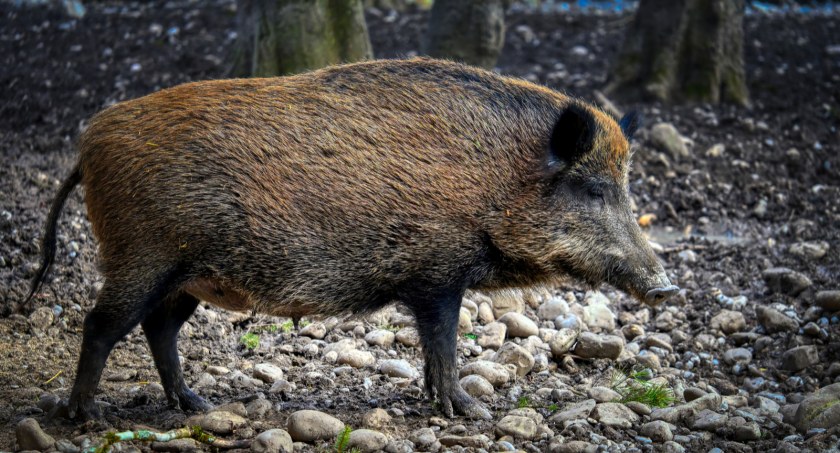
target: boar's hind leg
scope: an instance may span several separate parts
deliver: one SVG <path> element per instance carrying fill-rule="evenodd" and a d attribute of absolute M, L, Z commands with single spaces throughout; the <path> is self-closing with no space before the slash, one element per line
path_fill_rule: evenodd
<path fill-rule="evenodd" d="M 471 397 L 461 387 L 458 379 L 457 354 L 457 329 L 463 291 L 455 291 L 449 294 L 433 293 L 403 295 L 402 299 L 415 315 L 423 349 L 425 363 L 424 376 L 426 389 L 431 398 L 437 397 L 446 416 L 451 417 L 457 412 L 472 418 L 490 419 L 491 415 L 482 405 Z"/>
<path fill-rule="evenodd" d="M 199 302 L 196 298 L 188 294 L 181 294 L 169 298 L 148 315 L 142 323 L 143 329 L 148 341 L 169 405 L 189 411 L 204 411 L 208 410 L 212 407 L 190 390 L 184 380 L 178 355 L 177 338 L 179 330 L 195 310 Z"/>

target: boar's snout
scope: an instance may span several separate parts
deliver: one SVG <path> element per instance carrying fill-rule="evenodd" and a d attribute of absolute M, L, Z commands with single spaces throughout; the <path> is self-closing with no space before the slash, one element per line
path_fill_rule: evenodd
<path fill-rule="evenodd" d="M 644 303 L 651 306 L 656 306 L 666 301 L 674 295 L 678 293 L 680 289 L 678 286 L 671 284 L 669 285 L 652 289 L 647 292 L 644 297 Z"/>

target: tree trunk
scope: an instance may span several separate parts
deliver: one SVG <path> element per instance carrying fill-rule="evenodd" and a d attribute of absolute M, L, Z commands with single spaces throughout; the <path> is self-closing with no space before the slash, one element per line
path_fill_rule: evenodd
<path fill-rule="evenodd" d="M 265 77 L 298 73 L 344 62 L 351 62 L 371 58 L 372 51 L 363 12 L 361 0 L 237 0 L 237 17 L 238 37 L 233 62 L 232 73 L 237 76 Z"/>
<path fill-rule="evenodd" d="M 431 12 L 426 49 L 426 53 L 433 57 L 450 59 L 481 67 L 491 68 L 495 64 L 504 42 L 504 9 L 503 0 L 435 0 Z"/>
<path fill-rule="evenodd" d="M 717 103 L 724 100 L 747 106 L 749 101 L 745 78 L 743 52 L 743 28 L 744 0 L 641 0 L 634 20 L 626 35 L 623 47 L 612 69 L 605 91 L 630 100 L 655 99 L 668 102 L 704 102 Z"/>

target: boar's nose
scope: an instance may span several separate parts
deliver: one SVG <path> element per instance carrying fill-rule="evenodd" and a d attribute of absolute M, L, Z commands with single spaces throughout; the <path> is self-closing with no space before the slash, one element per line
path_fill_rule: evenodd
<path fill-rule="evenodd" d="M 645 296 L 645 303 L 649 305 L 654 306 L 660 304 L 664 302 L 674 295 L 679 292 L 680 288 L 675 285 L 664 286 L 666 287 L 656 288 L 648 291 Z"/>

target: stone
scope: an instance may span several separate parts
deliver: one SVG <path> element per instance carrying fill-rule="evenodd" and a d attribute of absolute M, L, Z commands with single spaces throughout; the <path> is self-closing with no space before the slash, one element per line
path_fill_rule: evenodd
<path fill-rule="evenodd" d="M 517 377 L 521 378 L 528 374 L 534 367 L 535 361 L 534 357 L 526 350 L 522 347 L 512 342 L 509 342 L 502 345 L 494 357 L 494 361 L 506 365 L 512 365 L 516 370 Z"/>
<path fill-rule="evenodd" d="M 418 347 L 420 344 L 420 340 L 419 333 L 415 327 L 406 327 L 401 329 L 396 333 L 395 337 L 396 341 L 406 346 L 411 347 Z"/>
<path fill-rule="evenodd" d="M 486 348 L 497 349 L 501 347 L 506 337 L 507 330 L 507 326 L 500 322 L 490 322 L 484 326 L 482 331 L 478 338 L 478 345 Z"/>
<path fill-rule="evenodd" d="M 562 426 L 564 422 L 568 421 L 588 418 L 593 410 L 596 406 L 596 401 L 593 399 L 588 399 L 565 407 L 562 411 L 556 413 L 549 418 L 550 421 L 558 425 Z"/>
<path fill-rule="evenodd" d="M 323 339 L 327 333 L 327 329 L 325 325 L 321 322 L 314 322 L 301 328 L 298 335 L 317 339 Z"/>
<path fill-rule="evenodd" d="M 763 271 L 762 275 L 768 287 L 772 292 L 784 294 L 795 297 L 811 286 L 812 284 L 811 280 L 803 274 L 788 268 L 780 267 L 767 269 Z"/>
<path fill-rule="evenodd" d="M 579 335 L 579 331 L 575 329 L 563 328 L 554 333 L 549 342 L 549 346 L 551 350 L 552 356 L 556 359 L 560 359 L 569 352 L 577 340 Z"/>
<path fill-rule="evenodd" d="M 643 403 L 636 401 L 631 401 L 624 404 L 639 415 L 644 416 L 650 415 L 652 411 L 650 407 Z"/>
<path fill-rule="evenodd" d="M 468 375 L 460 379 L 460 385 L 467 393 L 476 398 L 493 395 L 495 391 L 493 385 L 486 379 L 480 375 L 476 374 Z"/>
<path fill-rule="evenodd" d="M 723 309 L 710 320 L 709 327 L 714 330 L 718 330 L 728 335 L 744 330 L 746 327 L 746 321 L 742 313 L 735 311 L 727 310 Z"/>
<path fill-rule="evenodd" d="M 582 313 L 582 321 L 591 329 L 597 331 L 613 331 L 616 327 L 616 319 L 615 315 L 607 305 L 599 301 L 597 302 L 592 302 L 583 308 Z"/>
<path fill-rule="evenodd" d="M 30 325 L 35 331 L 42 332 L 44 331 L 53 324 L 55 317 L 54 311 L 50 307 L 42 306 L 35 309 L 29 316 L 28 320 Z"/>
<path fill-rule="evenodd" d="M 678 160 L 689 156 L 689 151 L 684 140 L 672 123 L 658 123 L 651 128 L 649 137 L 652 145 L 656 148 L 666 153 L 673 159 Z"/>
<path fill-rule="evenodd" d="M 529 440 L 534 439 L 537 433 L 537 425 L 533 420 L 527 417 L 512 415 L 507 415 L 500 420 L 496 426 L 496 433 L 498 437 L 508 435 L 518 439 L 522 439 Z"/>
<path fill-rule="evenodd" d="M 561 297 L 550 297 L 547 301 L 540 305 L 537 311 L 537 315 L 541 320 L 552 321 L 558 317 L 563 315 L 569 312 L 569 304 Z"/>
<path fill-rule="evenodd" d="M 270 429 L 256 436 L 252 442 L 251 447 L 251 451 L 255 453 L 293 453 L 293 442 L 290 436 L 285 430 L 279 429 Z"/>
<path fill-rule="evenodd" d="M 391 422 L 391 417 L 386 410 L 380 408 L 376 408 L 364 413 L 362 420 L 362 426 L 373 429 L 382 429 L 389 426 Z"/>
<path fill-rule="evenodd" d="M 501 291 L 493 293 L 491 297 L 492 302 L 491 305 L 494 319 L 498 319 L 505 314 L 511 312 L 521 313 L 524 309 L 524 301 L 521 291 Z"/>
<path fill-rule="evenodd" d="M 489 438 L 486 435 L 480 434 L 469 436 L 449 435 L 441 436 L 438 440 L 443 446 L 448 447 L 460 446 L 462 447 L 474 449 L 488 449 L 491 443 Z"/>
<path fill-rule="evenodd" d="M 597 446 L 585 441 L 576 440 L 572 441 L 568 441 L 561 436 L 556 436 L 551 442 L 549 446 L 549 453 L 594 453 L 598 451 Z"/>
<path fill-rule="evenodd" d="M 752 353 L 748 349 L 744 348 L 733 348 L 726 351 L 723 356 L 725 363 L 732 365 L 737 363 L 748 364 L 752 359 Z"/>
<path fill-rule="evenodd" d="M 582 332 L 578 338 L 578 341 L 574 349 L 575 354 L 585 359 L 590 359 L 605 358 L 614 360 L 618 358 L 622 351 L 624 346 L 623 339 L 619 337 L 610 335 L 599 335 L 589 332 Z"/>
<path fill-rule="evenodd" d="M 507 336 L 510 337 L 526 338 L 533 335 L 538 335 L 539 331 L 537 325 L 523 314 L 515 312 L 509 312 L 498 318 L 498 322 L 505 324 L 507 328 Z"/>
<path fill-rule="evenodd" d="M 458 332 L 460 334 L 471 333 L 473 330 L 472 318 L 469 310 L 462 306 L 459 311 Z"/>
<path fill-rule="evenodd" d="M 673 440 L 674 435 L 673 435 L 670 424 L 660 420 L 644 423 L 640 428 L 640 435 L 647 437 L 656 442 L 665 442 Z"/>
<path fill-rule="evenodd" d="M 756 422 L 748 422 L 741 425 L 734 426 L 733 439 L 737 441 L 752 441 L 757 440 L 761 438 L 761 430 L 759 426 Z"/>
<path fill-rule="evenodd" d="M 594 399 L 597 403 L 612 402 L 621 399 L 621 395 L 617 392 L 610 388 L 605 387 L 601 386 L 597 386 L 590 388 L 587 392 L 590 398 Z"/>
<path fill-rule="evenodd" d="M 372 346 L 376 346 L 384 348 L 390 347 L 393 343 L 395 339 L 395 335 L 393 332 L 386 330 L 378 329 L 367 333 L 364 338 L 367 343 Z"/>
<path fill-rule="evenodd" d="M 718 409 L 722 402 L 722 398 L 719 394 L 713 393 L 707 393 L 707 394 L 693 401 L 681 405 L 670 407 L 653 409 L 650 416 L 652 420 L 661 420 L 673 424 L 681 424 L 685 421 L 691 419 L 698 413 L 705 409 L 714 410 Z"/>
<path fill-rule="evenodd" d="M 484 360 L 479 360 L 467 364 L 460 370 L 459 377 L 462 378 L 466 376 L 476 374 L 483 377 L 495 387 L 499 387 L 504 385 L 510 380 L 510 374 L 504 366 L 498 363 Z"/>
<path fill-rule="evenodd" d="M 44 451 L 52 448 L 55 443 L 55 439 L 43 431 L 37 421 L 32 418 L 25 418 L 17 424 L 15 432 L 18 451 L 33 450 Z"/>
<path fill-rule="evenodd" d="M 821 291 L 817 293 L 815 299 L 816 305 L 829 312 L 835 312 L 840 311 L 840 290 L 832 290 L 830 291 Z"/>
<path fill-rule="evenodd" d="M 686 402 L 690 402 L 700 398 L 706 395 L 708 393 L 703 390 L 696 387 L 687 387 L 683 392 L 683 396 Z"/>
<path fill-rule="evenodd" d="M 782 367 L 786 370 L 793 372 L 797 372 L 819 363 L 819 355 L 817 347 L 812 345 L 807 346 L 801 346 L 790 349 L 783 354 L 782 359 Z"/>
<path fill-rule="evenodd" d="M 830 248 L 829 244 L 824 241 L 816 241 L 812 242 L 801 242 L 794 244 L 789 248 L 789 252 L 792 254 L 805 259 L 817 260 L 825 256 Z"/>
<path fill-rule="evenodd" d="M 264 417 L 273 407 L 270 401 L 263 399 L 259 398 L 249 402 L 246 406 L 246 417 L 252 419 L 260 419 Z"/>
<path fill-rule="evenodd" d="M 253 373 L 253 377 L 267 383 L 271 384 L 283 378 L 284 374 L 282 369 L 277 365 L 269 363 L 261 363 L 254 366 Z"/>
<path fill-rule="evenodd" d="M 421 451 L 434 451 L 432 448 L 437 441 L 435 433 L 431 428 L 422 428 L 414 431 L 409 435 L 409 440 L 414 443 L 416 448 Z"/>
<path fill-rule="evenodd" d="M 495 317 L 490 303 L 479 303 L 477 317 L 479 321 L 484 324 L 487 324 L 495 321 Z"/>
<path fill-rule="evenodd" d="M 776 310 L 768 307 L 760 306 L 760 305 L 756 307 L 756 313 L 759 323 L 766 328 L 764 329 L 769 333 L 797 331 L 799 327 L 799 323 L 795 320 Z"/>
<path fill-rule="evenodd" d="M 312 442 L 320 440 L 327 440 L 331 441 L 343 431 L 345 427 L 344 423 L 334 417 L 322 412 L 311 410 L 300 410 L 290 415 L 287 424 L 287 430 L 292 439 L 297 442 Z"/>
<path fill-rule="evenodd" d="M 375 359 L 371 352 L 355 350 L 342 351 L 338 356 L 337 361 L 338 365 L 348 365 L 354 368 L 361 368 L 371 366 L 375 363 Z"/>
<path fill-rule="evenodd" d="M 635 338 L 639 337 L 644 336 L 645 332 L 644 328 L 638 324 L 627 324 L 622 327 L 621 331 L 627 341 L 631 341 Z"/>
<path fill-rule="evenodd" d="M 418 377 L 419 373 L 416 368 L 415 368 L 405 360 L 399 359 L 391 359 L 389 360 L 383 360 L 379 366 L 379 371 L 384 374 L 390 377 L 394 377 L 410 379 L 414 379 Z"/>
<path fill-rule="evenodd" d="M 269 393 L 279 393 L 283 394 L 291 392 L 296 389 L 296 385 L 286 380 L 279 380 L 274 382 L 269 390 Z"/>
<path fill-rule="evenodd" d="M 591 414 L 591 417 L 598 421 L 602 424 L 606 426 L 618 428 L 631 428 L 633 424 L 639 421 L 640 417 L 634 412 L 626 406 L 620 403 L 615 403 L 609 402 L 597 404 Z"/>
<path fill-rule="evenodd" d="M 363 453 L 373 452 L 381 450 L 388 444 L 388 438 L 385 434 L 369 429 L 356 429 L 350 433 L 347 445 L 347 451 L 352 451 L 356 449 Z"/>
<path fill-rule="evenodd" d="M 793 425 L 802 433 L 807 433 L 810 429 L 821 428 L 829 429 L 840 425 L 840 383 L 835 383 L 822 388 L 813 393 L 808 395 L 800 402 L 793 418 Z"/>
<path fill-rule="evenodd" d="M 215 410 L 208 413 L 194 416 L 189 418 L 187 425 L 191 426 L 196 425 L 207 431 L 217 434 L 231 434 L 234 430 L 246 425 L 247 421 L 244 417 L 235 413 L 225 410 Z M 243 405 L 242 411 L 246 412 Z"/>
<path fill-rule="evenodd" d="M 720 414 L 712 410 L 704 409 L 695 415 L 693 420 L 690 425 L 693 430 L 713 432 L 722 427 L 728 422 L 728 416 L 724 414 Z"/>

